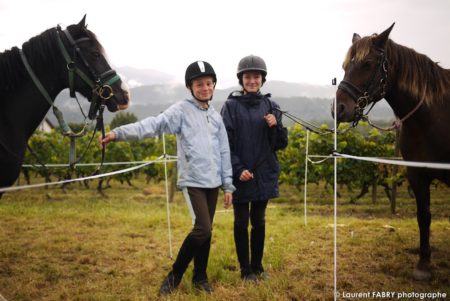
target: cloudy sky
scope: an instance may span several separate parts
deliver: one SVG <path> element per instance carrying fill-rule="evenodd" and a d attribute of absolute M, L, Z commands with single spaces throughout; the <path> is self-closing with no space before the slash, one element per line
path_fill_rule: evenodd
<path fill-rule="evenodd" d="M 66 25 L 77 23 L 86 12 L 88 27 L 97 34 L 114 65 L 153 69 L 174 75 L 182 79 L 186 66 L 193 61 L 201 59 L 211 62 L 218 74 L 220 88 L 224 88 L 236 84 L 235 72 L 239 58 L 249 54 L 255 54 L 263 57 L 268 65 L 269 79 L 316 84 L 329 84 L 332 77 L 342 78 L 341 64 L 354 32 L 364 35 L 382 31 L 396 21 L 390 37 L 398 43 L 411 47 L 437 61 L 445 68 L 450 68 L 450 0 L 318 0 L 314 1 L 282 0 L 235 0 L 217 1 L 199 0 L 129 1 L 81 0 L 74 1 L 62 0 L 0 0 L 0 51 L 19 46 L 28 39 L 57 24 Z"/>

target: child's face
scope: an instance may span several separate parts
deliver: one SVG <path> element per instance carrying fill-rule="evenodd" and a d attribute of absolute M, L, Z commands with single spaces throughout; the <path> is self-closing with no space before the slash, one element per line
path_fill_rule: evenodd
<path fill-rule="evenodd" d="M 255 93 L 259 91 L 262 85 L 262 76 L 260 72 L 256 72 L 250 71 L 252 72 L 247 72 L 243 73 L 242 81 L 244 90 L 248 92 L 252 92 Z"/>
<path fill-rule="evenodd" d="M 212 77 L 210 76 L 203 76 L 198 78 L 197 78 L 192 81 L 192 87 L 191 85 L 192 92 L 195 97 L 196 98 L 201 101 L 208 101 L 212 98 L 214 90 L 214 82 Z"/>

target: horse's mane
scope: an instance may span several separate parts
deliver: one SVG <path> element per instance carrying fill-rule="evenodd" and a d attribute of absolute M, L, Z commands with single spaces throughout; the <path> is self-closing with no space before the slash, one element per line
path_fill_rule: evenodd
<path fill-rule="evenodd" d="M 425 55 L 417 52 L 413 49 L 397 44 L 393 40 L 388 39 L 385 50 L 389 65 L 395 70 L 397 77 L 399 89 L 409 94 L 413 97 L 420 100 L 424 97 L 426 105 L 431 105 L 434 103 L 444 101 L 445 95 L 450 91 L 450 70 L 442 68 L 435 62 Z M 357 62 L 362 62 L 369 53 L 371 48 L 374 47 L 372 40 L 376 35 L 374 35 L 362 38 L 354 43 L 347 54 L 343 64 L 344 68 L 348 66 L 353 58 Z"/>
<path fill-rule="evenodd" d="M 56 28 L 52 28 L 47 30 L 39 35 L 32 38 L 23 44 L 22 48 L 31 66 L 42 65 L 43 61 L 47 67 L 56 66 L 55 62 L 62 59 L 56 43 Z M 0 95 L 5 95 L 17 88 L 28 74 L 25 70 L 17 47 L 15 47 L 0 54 Z M 51 72 L 55 70 L 48 70 Z"/>
<path fill-rule="evenodd" d="M 31 66 L 42 66 L 44 61 L 46 72 L 52 72 L 54 75 L 61 66 L 57 64 L 63 60 L 61 52 L 57 43 L 57 28 L 55 27 L 49 29 L 25 42 L 22 46 L 23 51 L 27 58 L 27 59 Z M 6 95 L 15 90 L 20 85 L 23 80 L 29 76 L 23 66 L 18 47 L 14 47 L 10 50 L 0 53 L 0 96 Z M 94 33 L 88 30 L 83 30 L 83 34 L 87 35 L 91 42 L 95 43 L 95 46 L 105 55 L 103 49 Z M 72 34 L 74 37 L 82 34 L 77 32 Z M 78 26 L 76 26 L 72 29 L 79 31 Z M 35 70 L 33 71 L 37 72 L 40 70 Z"/>
<path fill-rule="evenodd" d="M 16 86 L 20 81 L 25 74 L 20 58 L 19 51 L 18 47 L 14 47 L 10 50 L 0 53 L 0 96 L 7 94 L 10 91 L 14 90 Z"/>

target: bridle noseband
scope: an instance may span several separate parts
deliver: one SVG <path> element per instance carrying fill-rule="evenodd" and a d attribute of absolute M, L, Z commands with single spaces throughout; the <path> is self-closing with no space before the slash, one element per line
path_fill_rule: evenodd
<path fill-rule="evenodd" d="M 368 81 L 363 91 L 348 80 L 342 80 L 337 88 L 347 92 L 355 102 L 356 106 L 352 126 L 356 126 L 360 120 L 365 118 L 378 101 L 385 97 L 388 73 L 388 60 L 383 49 L 378 49 L 379 55 L 377 66 L 372 75 L 370 81 Z M 372 104 L 368 111 L 364 113 L 365 108 L 372 103 Z M 380 75 L 380 79 L 378 82 L 376 78 L 379 73 Z M 375 97 L 379 94 L 380 97 L 375 100 Z"/>

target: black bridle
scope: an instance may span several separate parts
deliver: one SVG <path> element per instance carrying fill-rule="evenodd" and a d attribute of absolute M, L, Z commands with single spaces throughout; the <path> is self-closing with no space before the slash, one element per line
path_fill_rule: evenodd
<path fill-rule="evenodd" d="M 67 64 L 69 88 L 71 97 L 75 97 L 75 83 L 74 78 L 76 73 L 86 84 L 88 84 L 92 90 L 91 104 L 88 115 L 88 118 L 92 120 L 94 119 L 97 111 L 99 110 L 98 97 L 100 97 L 100 101 L 105 101 L 114 96 L 114 95 L 111 85 L 120 79 L 115 70 L 111 69 L 99 74 L 95 71 L 86 59 L 78 44 L 90 40 L 89 36 L 74 40 L 67 28 L 62 31 L 58 25 L 57 32 L 57 40 L 62 54 Z M 63 43 L 61 37 L 62 33 L 66 38 L 72 47 L 73 53 L 72 57 L 70 56 Z M 83 66 L 87 68 L 91 76 L 89 77 L 79 68 L 77 66 L 77 58 L 80 58 Z M 94 81 L 90 80 L 94 77 Z"/>
<path fill-rule="evenodd" d="M 356 104 L 352 126 L 356 126 L 360 120 L 364 119 L 378 101 L 385 97 L 388 73 L 388 61 L 384 49 L 378 49 L 379 55 L 376 69 L 373 71 L 371 78 L 367 83 L 364 89 L 362 90 L 349 81 L 343 79 L 337 87 L 349 94 Z M 365 108 L 372 103 L 372 104 L 368 111 L 364 113 Z M 377 81 L 377 75 L 381 78 Z M 378 94 L 379 98 L 375 99 Z"/>
<path fill-rule="evenodd" d="M 65 121 L 62 113 L 55 105 L 49 94 L 37 77 L 29 64 L 25 55 L 21 49 L 20 52 L 21 58 L 24 65 L 35 85 L 52 108 L 56 118 L 64 135 L 70 137 L 70 143 L 69 164 L 73 167 L 76 163 L 80 161 L 90 146 L 97 130 L 101 130 L 103 139 L 105 134 L 103 119 L 103 113 L 107 101 L 114 96 L 113 90 L 111 86 L 120 79 L 115 70 L 111 69 L 99 74 L 92 67 L 86 59 L 79 46 L 80 43 L 91 40 L 89 37 L 84 37 L 74 40 L 68 29 L 62 30 L 58 25 L 56 29 L 56 34 L 58 45 L 67 65 L 70 96 L 77 99 L 75 92 L 75 75 L 78 75 L 92 90 L 91 103 L 87 118 L 80 105 L 80 109 L 85 119 L 85 124 L 82 130 L 75 134 Z M 96 119 L 97 121 L 94 131 L 87 147 L 80 158 L 76 159 L 75 152 L 75 138 L 84 136 L 88 123 L 87 119 L 92 120 Z M 61 36 L 65 36 L 72 48 L 72 56 L 70 56 L 62 40 Z M 77 65 L 77 58 L 80 58 L 82 65 L 89 71 L 90 77 L 85 74 Z M 99 168 L 103 165 L 105 152 L 104 145 L 102 148 L 102 160 Z"/>

